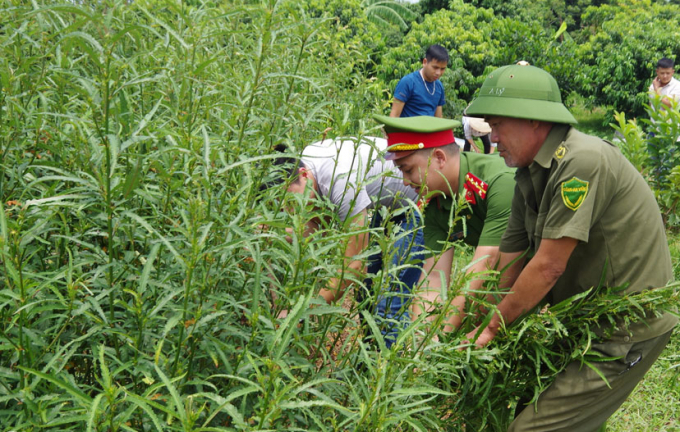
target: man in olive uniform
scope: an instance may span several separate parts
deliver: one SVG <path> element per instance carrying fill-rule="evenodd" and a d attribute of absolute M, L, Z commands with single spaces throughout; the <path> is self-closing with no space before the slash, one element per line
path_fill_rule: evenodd
<path fill-rule="evenodd" d="M 494 268 L 499 256 L 499 245 L 509 217 L 514 186 L 514 170 L 507 168 L 500 157 L 461 151 L 455 141 L 452 129 L 461 123 L 457 121 L 424 116 L 405 118 L 393 118 L 375 115 L 374 119 L 383 124 L 389 142 L 385 159 L 394 160 L 395 165 L 402 173 L 404 184 L 411 186 L 423 197 L 430 198 L 423 209 L 425 246 L 432 252 L 423 265 L 424 272 L 421 281 L 427 277 L 427 282 L 418 294 L 421 300 L 412 302 L 413 320 L 424 310 L 431 311 L 434 305 L 444 303 L 447 299 L 441 286 L 442 277 L 448 287 L 454 252 L 450 242 L 460 240 L 476 248 L 468 273 L 482 273 Z M 460 292 L 448 306 L 445 330 L 459 327 L 464 314 L 465 296 Z M 461 195 L 466 205 L 458 211 L 459 220 L 453 220 L 456 203 Z M 470 292 L 482 287 L 482 278 L 476 278 L 470 282 Z M 431 314 L 427 319 L 431 321 L 437 318 Z"/>
<path fill-rule="evenodd" d="M 503 275 L 500 286 L 509 288 L 490 323 L 475 341 L 478 346 L 484 346 L 495 337 L 503 322 L 507 325 L 545 299 L 552 305 L 596 286 L 616 287 L 628 284 L 624 294 L 665 286 L 673 277 L 669 251 L 660 212 L 652 192 L 638 171 L 626 160 L 617 147 L 596 137 L 584 134 L 570 126 L 577 122 L 563 104 L 557 83 L 551 75 L 539 68 L 519 64 L 501 67 L 488 75 L 477 97 L 467 109 L 467 115 L 484 117 L 492 128 L 491 137 L 508 166 L 517 167 L 516 186 L 509 223 L 501 242 L 500 268 L 518 259 Z M 653 312 L 644 321 L 625 326 L 619 318 L 611 336 L 604 336 L 591 347 L 604 357 L 618 359 L 597 363 L 600 374 L 577 361 L 568 366 L 538 398 L 537 403 L 523 408 L 510 427 L 509 431 L 597 431 L 624 401 L 665 347 L 677 320 L 671 314 Z M 532 257 L 525 267 L 521 256 L 527 249 Z M 472 340 L 479 329 L 467 334 Z"/>

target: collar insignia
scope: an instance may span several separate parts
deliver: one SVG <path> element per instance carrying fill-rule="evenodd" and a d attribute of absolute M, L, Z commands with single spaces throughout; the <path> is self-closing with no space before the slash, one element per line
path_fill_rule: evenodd
<path fill-rule="evenodd" d="M 418 208 L 421 212 L 425 210 L 426 207 L 429 203 L 431 199 L 432 198 L 426 198 L 428 199 L 422 198 L 421 197 L 418 201 L 417 206 Z"/>
<path fill-rule="evenodd" d="M 565 145 L 560 145 L 556 150 L 554 154 L 556 159 L 561 160 L 566 154 L 566 147 L 563 146 Z"/>
<path fill-rule="evenodd" d="M 576 177 L 572 177 L 572 179 L 561 183 L 561 196 L 566 207 L 574 211 L 576 211 L 582 204 L 588 194 L 589 186 L 589 182 L 581 180 Z"/>
<path fill-rule="evenodd" d="M 473 174 L 468 172 L 465 177 L 464 189 L 465 193 L 465 198 L 468 203 L 473 205 L 477 203 L 476 194 L 483 200 L 485 199 L 487 194 L 488 184 L 483 181 Z"/>

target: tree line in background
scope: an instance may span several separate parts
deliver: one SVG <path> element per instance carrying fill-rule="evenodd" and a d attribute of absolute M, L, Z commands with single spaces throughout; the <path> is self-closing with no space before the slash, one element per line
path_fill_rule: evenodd
<path fill-rule="evenodd" d="M 573 93 L 583 96 L 590 107 L 601 106 L 607 109 L 606 122 L 612 121 L 614 112 L 621 111 L 633 117 L 645 115 L 645 105 L 648 101 L 647 88 L 654 75 L 656 61 L 662 57 L 677 58 L 680 53 L 680 6 L 678 2 L 643 0 L 616 1 L 560 0 L 531 1 L 527 0 L 502 1 L 498 0 L 422 0 L 409 8 L 418 14 L 405 31 L 395 18 L 390 21 L 383 18 L 400 14 L 397 8 L 388 13 L 384 9 L 397 2 L 317 0 L 314 9 L 338 18 L 339 28 L 355 30 L 357 41 L 372 38 L 374 42 L 363 45 L 371 59 L 366 72 L 385 82 L 385 89 L 393 90 L 399 78 L 416 69 L 425 47 L 435 42 L 449 49 L 451 58 L 449 69 L 442 80 L 450 102 L 445 108 L 445 116 L 459 116 L 492 68 L 522 60 L 547 70 L 557 79 L 565 99 Z M 382 20 L 371 19 L 374 5 L 382 5 Z M 365 32 L 360 29 L 375 26 L 373 31 Z M 354 7 L 355 14 L 347 14 Z M 404 14 L 405 19 L 413 15 Z"/>

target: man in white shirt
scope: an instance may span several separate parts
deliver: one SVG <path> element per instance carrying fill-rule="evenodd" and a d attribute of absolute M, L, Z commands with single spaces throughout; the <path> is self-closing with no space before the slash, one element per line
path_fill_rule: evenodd
<path fill-rule="evenodd" d="M 339 222 L 341 230 L 356 234 L 349 237 L 344 250 L 345 264 L 344 270 L 353 273 L 355 277 L 344 276 L 330 280 L 327 287 L 318 292 L 329 304 L 341 298 L 351 282 L 365 274 L 364 287 L 356 286 L 357 299 L 360 303 L 366 299 L 374 301 L 370 306 L 389 348 L 396 339 L 397 333 L 410 322 L 409 303 L 410 293 L 421 276 L 423 240 L 419 211 L 394 211 L 416 202 L 419 195 L 411 188 L 404 185 L 402 176 L 391 161 L 386 161 L 380 157 L 387 147 L 387 142 L 384 138 L 364 137 L 329 139 L 313 143 L 305 147 L 296 166 L 291 164 L 291 158 L 282 158 L 276 161 L 275 165 L 287 164 L 286 170 L 291 179 L 286 191 L 293 193 L 308 194 L 310 200 L 324 200 L 329 203 Z M 369 224 L 373 229 L 373 233 L 382 229 L 389 235 L 388 228 L 397 233 L 388 258 L 384 260 L 380 253 L 369 256 L 366 269 L 362 259 L 356 258 L 370 245 L 367 230 L 361 228 Z M 391 262 L 392 268 L 401 268 L 396 279 L 390 276 L 386 270 L 375 288 L 371 276 L 377 274 L 383 268 L 383 262 Z M 389 221 L 383 221 L 383 213 L 376 210 L 369 221 L 368 210 L 387 206 Z M 319 228 L 320 220 L 312 219 L 307 222 L 307 234 Z"/>
<path fill-rule="evenodd" d="M 656 75 L 657 75 L 649 86 L 650 97 L 653 98 L 659 96 L 661 97 L 661 103 L 667 107 L 671 107 L 671 100 L 678 101 L 680 100 L 680 81 L 674 78 L 674 64 L 673 60 L 664 57 L 657 62 Z"/>
<path fill-rule="evenodd" d="M 474 137 L 479 137 L 483 144 L 485 154 L 493 154 L 497 144 L 491 142 L 489 137 L 490 135 L 491 129 L 488 124 L 483 119 L 464 116 L 462 118 L 462 123 L 464 131 L 465 141 L 464 151 L 474 150 L 475 152 L 479 152 L 479 151 L 474 143 Z"/>
<path fill-rule="evenodd" d="M 654 102 L 659 97 L 659 105 L 663 111 L 671 107 L 673 103 L 680 101 L 680 81 L 674 78 L 674 64 L 673 60 L 663 57 L 657 63 L 656 76 L 649 87 L 650 102 Z M 658 134 L 656 122 L 652 117 L 652 129 L 648 136 L 648 149 L 655 181 L 664 184 L 673 164 L 667 159 L 673 152 L 669 150 L 680 141 L 680 137 L 664 137 L 664 133 Z M 651 109 L 655 111 L 655 103 L 650 103 Z M 673 121 L 669 118 L 668 122 Z"/>

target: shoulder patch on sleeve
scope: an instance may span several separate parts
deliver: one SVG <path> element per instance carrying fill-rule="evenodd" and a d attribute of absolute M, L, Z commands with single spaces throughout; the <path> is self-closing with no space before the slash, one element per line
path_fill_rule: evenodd
<path fill-rule="evenodd" d="M 561 183 L 561 196 L 566 207 L 574 211 L 576 211 L 581 205 L 587 196 L 589 188 L 589 182 L 579 179 L 576 176 L 569 180 Z"/>

